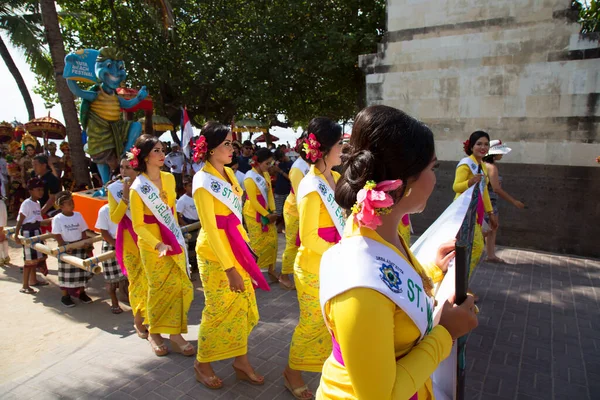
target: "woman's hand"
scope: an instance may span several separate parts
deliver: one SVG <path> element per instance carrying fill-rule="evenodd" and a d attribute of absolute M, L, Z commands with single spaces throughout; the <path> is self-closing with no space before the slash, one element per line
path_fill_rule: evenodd
<path fill-rule="evenodd" d="M 520 202 L 522 201 L 515 200 L 514 205 L 516 208 L 520 209 L 524 209 L 525 207 L 524 203 Z"/>
<path fill-rule="evenodd" d="M 470 179 L 469 179 L 468 183 L 468 187 L 470 187 L 480 182 L 483 176 L 482 174 L 476 174 Z"/>
<path fill-rule="evenodd" d="M 450 262 L 455 256 L 455 247 L 456 239 L 452 240 L 442 244 L 438 249 L 435 261 L 435 263 L 444 273 L 447 272 L 448 266 Z"/>
<path fill-rule="evenodd" d="M 244 282 L 241 276 L 237 271 L 235 267 L 233 267 L 225 271 L 227 275 L 229 282 L 231 292 L 235 292 L 240 293 L 245 291 L 245 287 Z"/>
<path fill-rule="evenodd" d="M 474 297 L 472 295 L 468 295 L 466 300 L 460 306 L 451 304 L 455 299 L 450 299 L 444 304 L 439 324 L 445 327 L 454 340 L 465 335 L 478 326 L 478 320 L 475 311 Z"/>
<path fill-rule="evenodd" d="M 169 251 L 172 251 L 172 247 L 161 242 L 162 243 L 156 244 L 158 245 L 154 248 L 159 252 L 159 257 L 161 257 L 166 256 Z"/>
<path fill-rule="evenodd" d="M 270 223 L 275 223 L 278 219 L 279 218 L 277 214 L 270 214 L 266 217 L 268 218 Z"/>
<path fill-rule="evenodd" d="M 130 188 L 133 182 L 131 179 L 127 178 L 125 178 L 123 182 L 123 192 L 122 197 L 123 201 L 127 204 L 129 203 L 129 198 Z"/>

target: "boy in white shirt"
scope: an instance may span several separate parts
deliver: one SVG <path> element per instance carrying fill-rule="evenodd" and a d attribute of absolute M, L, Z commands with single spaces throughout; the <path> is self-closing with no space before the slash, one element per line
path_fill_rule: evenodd
<path fill-rule="evenodd" d="M 185 192 L 177 201 L 176 208 L 178 219 L 180 226 L 185 226 L 199 221 L 197 210 L 192 195 L 192 178 L 186 175 L 183 179 L 183 185 Z M 190 264 L 190 270 L 191 274 L 198 273 L 198 268 L 195 248 L 196 242 L 198 236 L 199 230 L 190 231 L 191 237 L 187 242 L 188 248 L 188 256 Z M 191 280 L 196 280 L 195 278 Z"/>
<path fill-rule="evenodd" d="M 61 191 L 56 196 L 56 204 L 62 212 L 54 217 L 52 221 L 52 233 L 54 234 L 59 246 L 80 241 L 87 238 L 86 233 L 88 229 L 87 224 L 80 213 L 74 211 L 74 203 L 70 191 Z M 75 306 L 71 296 L 79 297 L 80 302 L 88 304 L 93 300 L 86 294 L 85 289 L 88 280 L 94 277 L 92 273 L 71 265 L 63 261 L 59 257 L 58 266 L 58 280 L 62 295 L 61 301 L 64 306 L 69 308 Z M 80 258 L 84 259 L 92 256 L 91 251 L 94 247 L 88 247 L 67 251 L 67 253 Z"/>
<path fill-rule="evenodd" d="M 41 235 L 41 226 L 50 224 L 51 220 L 43 220 L 41 213 L 41 207 L 38 200 L 42 198 L 44 191 L 44 182 L 36 177 L 28 181 L 28 186 L 30 197 L 23 202 L 20 207 L 15 232 L 15 240 L 17 244 L 21 244 L 19 235 L 28 238 Z M 35 250 L 28 246 L 23 246 L 24 265 L 23 272 L 23 285 L 19 292 L 32 295 L 37 292 L 30 286 L 45 286 L 49 284 L 44 281 L 37 281 L 36 273 L 36 269 L 40 269 L 43 274 L 47 275 L 47 269 L 46 260 L 47 256 Z"/>
<path fill-rule="evenodd" d="M 111 299 L 111 313 L 118 314 L 124 312 L 120 307 L 116 291 L 119 288 L 124 295 L 128 298 L 127 286 L 128 288 L 128 281 L 117 262 L 116 258 L 102 262 L 103 271 L 107 289 Z M 107 203 L 99 209 L 98 218 L 95 227 L 100 230 L 103 239 L 102 252 L 104 253 L 115 250 L 116 237 L 117 231 L 117 225 L 111 221 L 109 211 L 109 205 Z"/>

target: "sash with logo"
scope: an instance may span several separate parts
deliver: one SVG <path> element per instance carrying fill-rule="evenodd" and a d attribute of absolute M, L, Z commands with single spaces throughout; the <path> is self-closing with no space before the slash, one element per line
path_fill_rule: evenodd
<path fill-rule="evenodd" d="M 107 187 L 108 190 L 112 196 L 117 202 L 117 203 L 121 201 L 123 197 L 123 189 L 124 185 L 122 181 L 116 181 Z M 131 212 L 129 208 L 129 206 L 125 214 L 129 217 L 130 221 L 131 219 Z"/>
<path fill-rule="evenodd" d="M 463 165 L 467 165 L 473 174 L 474 175 L 483 174 L 483 177 L 479 183 L 479 200 L 477 210 L 477 224 L 482 225 L 485 212 L 483 200 L 483 196 L 486 185 L 486 177 L 483 167 L 481 167 L 481 172 L 479 172 L 479 165 L 469 157 L 465 157 L 457 164 L 457 168 Z"/>
<path fill-rule="evenodd" d="M 128 206 L 126 213 L 118 224 L 117 229 L 117 233 L 115 243 L 115 256 L 123 274 L 127 276 L 128 274 L 126 267 L 123 260 L 124 244 L 124 239 L 123 235 L 125 230 L 129 232 L 133 240 L 137 245 L 137 235 L 133 228 L 130 207 Z M 117 202 L 118 204 L 123 198 L 123 187 L 124 185 L 122 181 L 116 181 L 107 187 L 108 191 Z"/>
<path fill-rule="evenodd" d="M 254 170 L 250 169 L 245 175 L 245 179 L 251 179 L 255 183 L 259 190 L 266 203 L 268 200 L 268 190 L 269 192 L 268 184 L 265 178 Z"/>
<path fill-rule="evenodd" d="M 240 233 L 238 227 L 242 221 L 242 198 L 235 193 L 231 184 L 213 175 L 201 170 L 194 175 L 192 193 L 195 193 L 197 189 L 203 188 L 217 200 L 225 205 L 232 213 L 227 216 L 215 215 L 218 229 L 223 229 L 229 241 L 230 246 L 235 257 L 238 262 L 250 275 L 253 285 L 266 291 L 271 290 L 256 262 L 256 257 Z"/>
<path fill-rule="evenodd" d="M 312 175 L 308 176 L 305 176 L 300 183 L 297 195 L 297 203 L 299 204 L 304 197 L 309 194 L 316 191 L 319 195 L 327 210 L 337 230 L 340 237 L 342 238 L 345 224 L 345 217 L 342 209 L 336 202 L 334 192 L 330 187 L 327 182 L 319 177 Z"/>
<path fill-rule="evenodd" d="M 292 163 L 291 169 L 295 168 L 300 170 L 304 176 L 306 176 L 310 170 L 310 166 L 305 160 L 300 157 L 294 161 L 293 165 Z"/>
<path fill-rule="evenodd" d="M 175 255 L 183 252 L 185 256 L 186 270 L 188 277 L 190 273 L 187 252 L 187 248 L 184 237 L 178 224 L 177 224 L 172 210 L 160 197 L 158 188 L 148 179 L 143 175 L 139 175 L 132 184 L 131 189 L 136 191 L 144 203 L 150 210 L 159 226 L 161 235 L 164 243 L 172 247 L 172 250 L 167 253 L 167 255 Z M 146 221 L 146 215 L 144 223 L 151 223 L 154 221 Z"/>

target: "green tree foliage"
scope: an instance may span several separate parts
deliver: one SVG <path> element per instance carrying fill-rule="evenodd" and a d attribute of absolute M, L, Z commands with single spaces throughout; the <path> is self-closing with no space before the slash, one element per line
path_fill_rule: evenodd
<path fill-rule="evenodd" d="M 151 1 L 99 0 L 60 0 L 59 4 L 62 11 L 61 25 L 67 51 L 113 45 L 127 54 L 128 81 L 134 89 L 146 84 L 154 100 L 157 112 L 179 124 L 179 107 L 186 105 L 193 121 L 214 119 L 229 123 L 234 115 L 240 118 L 247 115 L 266 121 L 275 121 L 278 114 L 284 114 L 291 125 L 305 124 L 313 116 L 324 115 L 340 120 L 349 120 L 364 103 L 364 76 L 357 66 L 358 55 L 374 52 L 384 32 L 385 22 L 385 0 L 277 0 L 267 1 L 231 0 L 171 0 L 174 25 L 165 24 L 164 8 Z M 51 101 L 50 83 L 42 81 L 38 91 Z"/>
<path fill-rule="evenodd" d="M 579 21 L 582 26 L 581 33 L 587 33 L 600 32 L 600 2 L 596 0 L 581 0 L 583 1 L 574 0 L 572 5 L 575 9 L 579 10 Z"/>

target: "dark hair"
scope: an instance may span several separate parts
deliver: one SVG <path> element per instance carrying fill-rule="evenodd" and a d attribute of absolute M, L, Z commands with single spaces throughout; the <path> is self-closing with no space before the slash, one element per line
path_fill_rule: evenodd
<path fill-rule="evenodd" d="M 286 155 L 286 153 L 281 147 L 274 152 L 274 157 L 276 161 L 282 161 Z"/>
<path fill-rule="evenodd" d="M 140 172 L 146 172 L 147 168 L 147 165 L 145 160 L 149 155 L 155 146 L 159 143 L 161 143 L 157 137 L 153 135 L 147 134 L 142 134 L 136 141 L 134 145 L 140 152 L 137 157 L 138 165 L 134 169 L 135 171 Z"/>
<path fill-rule="evenodd" d="M 207 160 L 210 156 L 210 151 L 214 149 L 224 142 L 226 138 L 230 131 L 230 128 L 220 123 L 214 121 L 210 121 L 205 123 L 201 130 L 201 135 L 205 137 L 207 146 L 207 153 L 204 160 Z"/>
<path fill-rule="evenodd" d="M 431 162 L 435 153 L 434 137 L 430 129 L 422 123 L 400 110 L 385 105 L 375 105 L 364 109 L 358 113 L 355 119 L 349 144 L 343 147 L 342 160 L 343 170 L 341 179 L 336 186 L 335 195 L 336 202 L 343 208 L 349 210 L 356 202 L 357 193 L 364 187 L 367 181 L 372 180 L 376 182 L 400 179 L 406 184 L 408 178 L 418 176 Z M 404 183 L 402 191 L 407 187 Z"/>
<path fill-rule="evenodd" d="M 311 133 L 314 134 L 320 145 L 319 149 L 322 153 L 324 158 L 329 153 L 333 146 L 337 144 L 342 137 L 342 127 L 330 119 L 325 117 L 316 117 L 309 122 L 306 133 L 301 136 L 301 139 L 306 139 Z M 312 164 L 317 163 L 306 158 L 306 154 L 303 148 L 302 144 L 300 144 L 301 151 L 299 151 L 300 155 L 307 163 Z"/>
<path fill-rule="evenodd" d="M 27 181 L 27 186 L 28 190 L 32 190 L 36 188 L 44 188 L 44 183 L 41 179 L 37 178 L 32 178 Z"/>
<path fill-rule="evenodd" d="M 40 154 L 35 156 L 34 156 L 33 160 L 34 160 L 41 164 L 45 164 L 48 169 L 48 158 L 46 155 Z"/>
<path fill-rule="evenodd" d="M 227 166 L 226 167 L 232 168 L 234 165 L 238 164 L 238 157 L 234 154 L 230 163 L 225 165 Z"/>
<path fill-rule="evenodd" d="M 468 143 L 468 148 L 466 145 L 465 148 L 465 153 L 469 156 L 473 154 L 472 148 L 473 148 L 475 144 L 480 138 L 485 137 L 490 141 L 490 138 L 487 132 L 479 130 L 474 132 L 470 135 Z"/>
<path fill-rule="evenodd" d="M 272 152 L 269 149 L 265 148 L 259 148 L 255 153 L 254 157 L 256 157 L 259 164 L 266 161 L 270 158 L 274 157 Z"/>
<path fill-rule="evenodd" d="M 25 149 L 29 148 L 30 147 L 35 150 L 36 148 L 35 146 L 31 144 L 27 144 L 25 147 Z"/>
<path fill-rule="evenodd" d="M 495 161 L 494 156 L 496 155 L 488 155 L 482 158 L 483 161 L 489 164 L 494 164 Z"/>
<path fill-rule="evenodd" d="M 56 200 L 55 202 L 58 207 L 60 207 L 64 202 L 72 199 L 72 193 L 69 191 L 67 189 L 56 194 Z"/>
<path fill-rule="evenodd" d="M 249 147 L 253 148 L 253 145 L 251 141 L 249 140 L 245 140 L 243 143 L 243 147 Z"/>
<path fill-rule="evenodd" d="M 185 175 L 182 179 L 182 183 L 184 186 L 188 184 L 192 184 L 193 180 L 192 176 L 188 175 Z"/>

